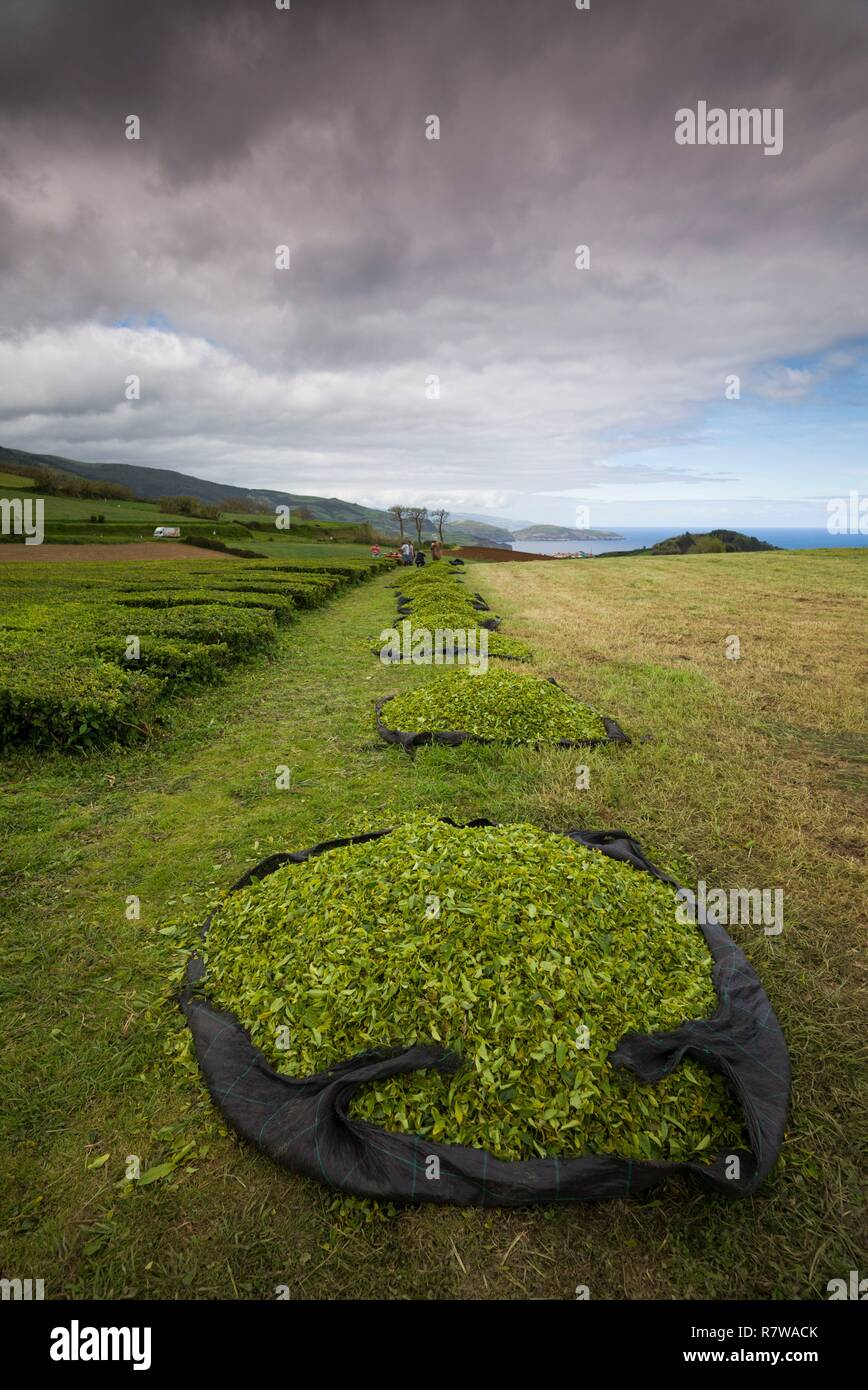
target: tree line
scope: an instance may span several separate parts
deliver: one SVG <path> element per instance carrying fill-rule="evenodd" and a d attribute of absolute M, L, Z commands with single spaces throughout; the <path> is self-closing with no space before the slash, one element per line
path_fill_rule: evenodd
<path fill-rule="evenodd" d="M 13 474 L 31 479 L 36 490 L 48 496 L 110 500 L 132 500 L 135 494 L 128 487 L 106 481 L 94 481 L 38 465 L 31 465 L 15 461 Z"/>

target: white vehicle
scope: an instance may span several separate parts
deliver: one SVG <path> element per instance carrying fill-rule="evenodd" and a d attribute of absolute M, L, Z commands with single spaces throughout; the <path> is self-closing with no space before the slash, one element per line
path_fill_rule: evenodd
<path fill-rule="evenodd" d="M 181 533 L 179 527 L 159 526 L 154 531 L 153 538 L 179 538 Z"/>

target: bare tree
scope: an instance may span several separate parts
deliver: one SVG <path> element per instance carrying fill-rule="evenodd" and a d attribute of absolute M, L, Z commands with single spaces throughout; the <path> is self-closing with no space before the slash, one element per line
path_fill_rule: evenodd
<path fill-rule="evenodd" d="M 432 519 L 437 528 L 439 538 L 442 544 L 444 542 L 443 528 L 449 515 L 448 511 L 444 509 L 438 509 L 432 513 Z"/>
<path fill-rule="evenodd" d="M 416 530 L 418 544 L 421 546 L 422 538 L 422 529 L 423 525 L 428 519 L 428 513 L 426 507 L 414 507 L 408 509 L 407 515 L 414 525 Z"/>
<path fill-rule="evenodd" d="M 390 515 L 394 516 L 399 526 L 401 540 L 403 541 L 404 537 L 404 520 L 407 515 L 407 509 L 401 505 L 395 505 L 388 509 Z"/>

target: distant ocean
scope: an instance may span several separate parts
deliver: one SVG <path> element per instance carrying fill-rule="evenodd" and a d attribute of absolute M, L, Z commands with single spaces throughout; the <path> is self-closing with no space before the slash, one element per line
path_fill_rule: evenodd
<path fill-rule="evenodd" d="M 647 546 L 690 529 L 699 535 L 715 527 L 686 528 L 682 525 L 671 525 L 667 527 L 611 527 L 624 538 L 620 540 L 545 541 L 514 541 L 512 548 L 529 553 L 548 554 L 564 551 L 582 550 L 595 555 L 610 551 L 631 550 Z M 832 535 L 824 528 L 754 528 L 728 527 L 724 529 L 736 529 L 784 549 L 804 549 L 868 546 L 868 535 L 851 534 Z"/>

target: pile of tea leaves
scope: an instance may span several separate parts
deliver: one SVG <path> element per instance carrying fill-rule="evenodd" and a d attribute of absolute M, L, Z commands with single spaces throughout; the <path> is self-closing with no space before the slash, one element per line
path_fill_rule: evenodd
<path fill-rule="evenodd" d="M 523 640 L 506 636 L 499 632 L 486 629 L 462 627 L 450 633 L 441 629 L 439 637 L 435 637 L 430 628 L 415 628 L 407 618 L 399 621 L 396 627 L 384 630 L 377 636 L 371 636 L 360 641 L 360 647 L 369 650 L 380 656 L 384 664 L 398 665 L 470 666 L 484 654 L 486 659 L 500 659 L 529 663 L 533 661 L 533 650 Z"/>
<path fill-rule="evenodd" d="M 488 657 L 501 658 L 523 662 L 529 662 L 533 660 L 533 651 L 526 643 L 519 639 L 506 636 L 498 631 L 487 632 L 485 639 Z"/>
<path fill-rule="evenodd" d="M 402 634 L 402 643 L 408 653 L 418 649 L 418 643 L 433 640 L 434 634 L 462 634 L 458 638 L 459 645 L 467 647 L 471 634 L 477 634 L 473 640 L 480 641 L 484 629 L 488 656 L 523 662 L 533 661 L 533 650 L 519 639 L 507 637 L 486 624 L 498 621 L 487 607 L 482 597 L 468 589 L 463 578 L 450 571 L 440 562 L 435 562 L 428 567 L 414 571 L 402 569 L 396 586 L 399 591 L 399 608 L 398 621 Z M 424 661 L 418 658 L 416 664 L 429 664 L 430 657 Z"/>
<path fill-rule="evenodd" d="M 395 697 L 384 706 L 379 717 L 386 728 L 408 732 L 459 731 L 493 739 L 539 743 L 605 739 L 607 734 L 602 715 L 573 699 L 563 688 L 530 674 L 503 668 L 490 668 L 484 673 L 464 667 L 437 672 L 423 685 Z"/>
<path fill-rule="evenodd" d="M 606 1058 L 627 1031 L 658 1032 L 717 1011 L 710 955 L 698 927 L 677 921 L 675 890 L 648 874 L 527 824 L 459 829 L 429 817 L 408 821 L 377 840 L 328 851 L 301 864 L 291 863 L 227 898 L 215 914 L 205 942 L 204 992 L 216 1006 L 232 1011 L 278 1071 L 307 1076 L 368 1049 L 440 1043 L 464 1059 L 455 1076 L 424 1070 L 365 1087 L 356 1097 L 351 1113 L 385 1128 L 482 1148 L 503 1159 L 605 1153 L 649 1159 L 707 1156 L 740 1140 L 741 1116 L 721 1077 L 688 1060 L 654 1085 L 639 1084 L 628 1070 L 612 1068 Z"/>

